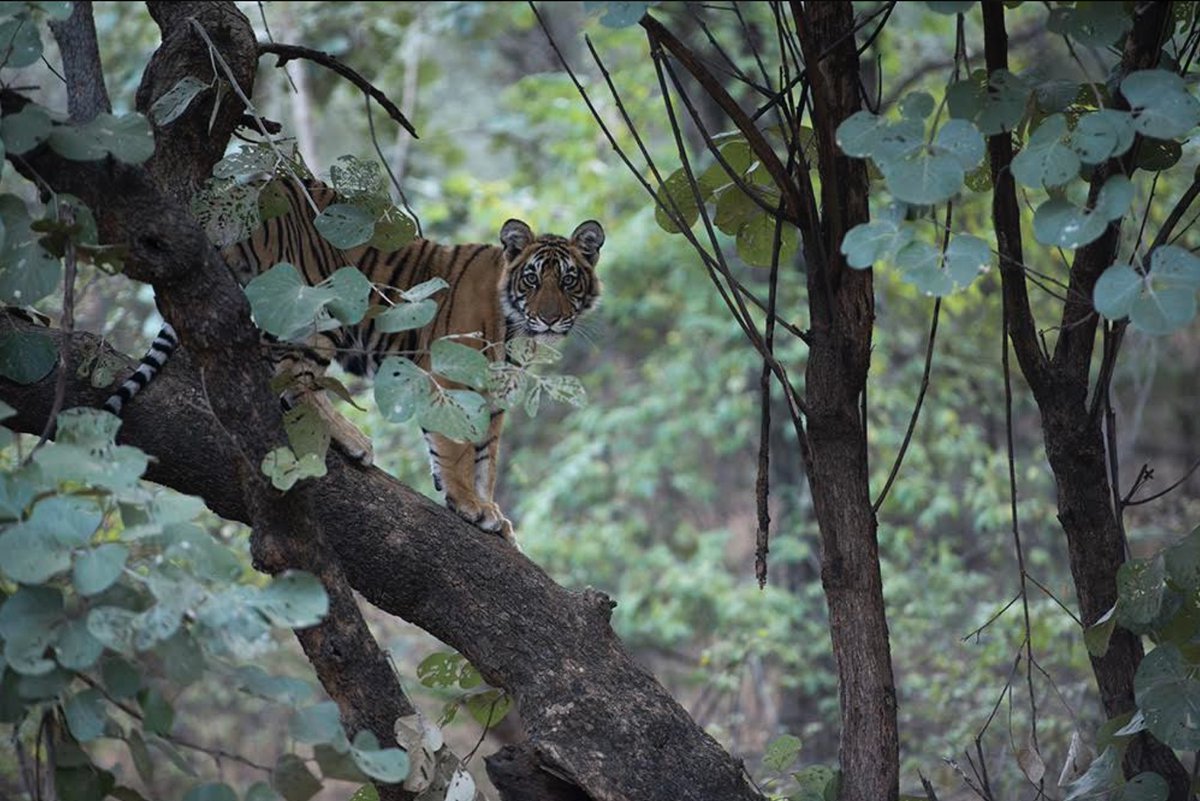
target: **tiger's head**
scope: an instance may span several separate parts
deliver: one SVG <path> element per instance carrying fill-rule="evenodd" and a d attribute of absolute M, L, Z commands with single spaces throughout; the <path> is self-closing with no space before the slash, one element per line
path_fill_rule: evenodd
<path fill-rule="evenodd" d="M 580 224 L 568 239 L 552 234 L 536 235 L 526 223 L 511 218 L 501 227 L 500 238 L 503 249 L 504 268 L 499 286 L 501 304 L 506 318 L 509 334 L 539 338 L 564 336 L 569 333 L 580 317 L 595 306 L 601 287 L 595 268 L 605 236 L 601 225 L 593 219 Z"/>

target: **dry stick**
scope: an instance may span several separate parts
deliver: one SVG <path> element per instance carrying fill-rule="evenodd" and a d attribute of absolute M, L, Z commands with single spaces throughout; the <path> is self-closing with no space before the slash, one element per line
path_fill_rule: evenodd
<path fill-rule="evenodd" d="M 1196 459 L 1180 478 L 1163 490 L 1143 499 L 1135 500 L 1131 500 L 1131 497 L 1140 486 L 1137 482 L 1121 502 L 1122 507 L 1141 505 L 1158 499 L 1169 493 L 1184 483 L 1200 466 L 1200 459 Z"/>
<path fill-rule="evenodd" d="M 976 637 L 1006 613 L 1008 609 L 1012 607 L 1020 597 L 1019 593 L 1011 598 L 1003 607 L 994 613 L 982 624 L 972 631 L 961 637 L 961 642 L 966 642 L 972 637 Z"/>
<path fill-rule="evenodd" d="M 415 129 L 398 107 L 381 91 L 354 70 L 338 60 L 335 56 L 310 48 L 273 42 L 258 42 L 259 54 L 273 54 L 279 57 L 276 66 L 281 67 L 289 61 L 300 58 L 312 61 L 333 71 L 349 81 L 378 102 L 385 111 L 415 139 L 419 137 Z"/>
<path fill-rule="evenodd" d="M 764 355 L 760 378 L 761 412 L 758 469 L 756 480 L 756 496 L 757 518 L 755 572 L 760 588 L 765 588 L 767 577 L 767 556 L 769 552 L 770 518 L 768 502 L 769 498 L 769 473 L 770 451 L 769 445 L 771 425 L 770 402 L 771 369 L 770 358 Z M 777 286 L 779 260 L 782 242 L 782 215 L 776 215 L 775 220 L 769 281 L 768 306 L 764 342 L 767 353 L 773 357 L 776 316 Z"/>
<path fill-rule="evenodd" d="M 379 144 L 373 121 L 373 113 L 369 97 L 364 92 L 364 100 L 371 141 L 381 162 L 400 198 L 406 212 L 415 224 L 418 236 L 423 238 L 423 231 L 421 223 L 416 213 L 412 208 L 403 190 L 397 177 L 393 171 Z"/>
<path fill-rule="evenodd" d="M 1027 587 L 1027 576 L 1021 539 L 1017 503 L 1017 485 L 1015 465 L 1015 452 L 1013 422 L 1013 401 L 1009 357 L 1008 298 L 1005 294 L 1002 303 L 1004 309 L 1002 331 L 1002 367 L 1004 379 L 1007 459 L 1009 477 L 1010 509 L 1012 532 L 1017 558 L 1020 583 L 1020 593 L 1023 611 L 1027 665 L 1026 673 L 1031 717 L 1031 738 L 1033 750 L 1040 755 L 1037 733 L 1037 706 L 1033 683 L 1032 665 L 1033 659 L 1031 627 Z"/>
<path fill-rule="evenodd" d="M 1082 629 L 1086 628 L 1080 618 L 1060 599 L 1048 588 L 1040 582 L 1031 574 L 1027 574 L 1028 580 L 1067 614 Z"/>

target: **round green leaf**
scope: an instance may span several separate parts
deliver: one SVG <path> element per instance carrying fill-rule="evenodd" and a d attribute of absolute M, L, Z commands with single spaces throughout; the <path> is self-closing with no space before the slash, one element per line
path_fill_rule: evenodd
<path fill-rule="evenodd" d="M 1094 209 L 1089 211 L 1076 206 L 1064 199 L 1052 198 L 1041 204 L 1035 212 L 1033 220 L 1035 237 L 1042 244 L 1072 249 L 1080 247 L 1093 241 L 1102 235 L 1109 222 L 1122 216 L 1128 209 L 1133 197 L 1133 186 L 1127 177 L 1117 175 L 1110 178 L 1100 192 Z"/>
<path fill-rule="evenodd" d="M 1077 176 L 1080 168 L 1080 157 L 1062 141 L 1067 133 L 1066 118 L 1061 114 L 1054 114 L 1044 120 L 1029 138 L 1025 146 L 1013 159 L 1012 172 L 1015 179 L 1024 186 L 1038 188 L 1059 186 Z"/>
<path fill-rule="evenodd" d="M 366 313 L 372 284 L 358 268 L 351 266 L 339 268 L 324 284 L 335 293 L 329 303 L 329 312 L 342 323 L 348 325 L 358 323 Z"/>
<path fill-rule="evenodd" d="M 288 801 L 307 801 L 322 789 L 322 784 L 309 770 L 304 761 L 294 754 L 283 754 L 279 759 L 272 774 L 271 781 L 273 788 L 278 792 Z"/>
<path fill-rule="evenodd" d="M 4 638 L 4 658 L 11 669 L 26 676 L 45 675 L 54 670 L 54 662 L 44 657 L 45 650 L 56 642 L 63 609 L 62 595 L 58 590 L 48 587 L 22 586 L 0 606 L 0 637 Z"/>
<path fill-rule="evenodd" d="M 1024 116 L 1031 87 L 1022 79 L 1005 70 L 998 70 L 991 74 L 990 80 L 984 71 L 978 70 L 966 79 L 948 86 L 946 97 L 951 117 L 971 120 L 985 137 L 1015 129 Z"/>
<path fill-rule="evenodd" d="M 414 241 L 417 235 L 417 227 L 415 222 L 405 214 L 393 208 L 376 221 L 373 234 L 368 244 L 381 252 L 390 253 L 398 250 Z"/>
<path fill-rule="evenodd" d="M 293 738 L 301 742 L 312 744 L 320 743 L 341 745 L 343 752 L 349 744 L 340 720 L 340 714 L 336 703 L 330 701 L 299 709 L 293 712 L 289 725 L 289 732 Z"/>
<path fill-rule="evenodd" d="M 638 23 L 651 4 L 650 2 L 630 2 L 618 0 L 610 0 L 603 2 L 595 0 L 589 0 L 583 4 L 586 12 L 591 13 L 601 9 L 603 13 L 599 22 L 606 27 L 613 28 L 629 27 Z"/>
<path fill-rule="evenodd" d="M 116 654 L 110 653 L 105 659 L 101 666 L 101 676 L 105 687 L 109 695 L 118 699 L 133 697 L 142 687 L 141 672 L 135 664 Z"/>
<path fill-rule="evenodd" d="M 1117 607 L 1117 620 L 1119 624 L 1136 632 L 1143 630 L 1157 616 L 1162 605 L 1165 573 L 1164 561 L 1160 555 L 1149 559 L 1127 561 L 1119 567 L 1117 577 L 1118 600 Z"/>
<path fill-rule="evenodd" d="M 244 290 L 249 301 L 256 321 L 261 329 L 283 339 L 304 335 L 312 329 L 322 308 L 338 298 L 338 292 L 329 286 L 309 286 L 290 263 L 282 262 L 258 275 L 247 284 Z"/>
<path fill-rule="evenodd" d="M 972 235 L 960 234 L 953 237 L 947 248 L 944 259 L 944 269 L 957 286 L 965 287 L 982 274 L 986 272 L 991 262 L 990 247 L 986 241 Z"/>
<path fill-rule="evenodd" d="M 255 665 L 248 665 L 237 668 L 235 675 L 239 689 L 266 699 L 293 706 L 310 699 L 313 693 L 313 686 L 305 681 L 287 676 L 272 675 Z"/>
<path fill-rule="evenodd" d="M 950 119 L 939 128 L 934 145 L 956 158 L 965 170 L 972 170 L 980 163 L 985 152 L 985 143 L 982 135 L 972 122 L 967 120 L 957 119 Z"/>
<path fill-rule="evenodd" d="M 487 359 L 480 350 L 448 339 L 439 339 L 431 345 L 431 371 L 445 378 L 476 389 L 482 389 L 487 387 L 488 363 Z"/>
<path fill-rule="evenodd" d="M 3 140 L 5 150 L 11 154 L 22 155 L 33 149 L 49 136 L 52 126 L 50 116 L 46 109 L 34 103 L 29 103 L 19 112 L 5 116 L 0 122 L 0 136 Z"/>
<path fill-rule="evenodd" d="M 731 235 L 736 235 L 740 229 L 757 216 L 763 213 L 755 201 L 736 185 L 730 185 L 720 193 L 717 199 L 715 213 L 713 221 L 722 232 Z"/>
<path fill-rule="evenodd" d="M 183 801 L 238 801 L 237 795 L 231 787 L 222 783 L 205 783 L 193 786 L 183 797 Z"/>
<path fill-rule="evenodd" d="M 1142 772 L 1131 778 L 1120 790 L 1114 801 L 1166 801 L 1169 795 L 1169 787 L 1165 779 L 1159 774 L 1152 772 Z"/>
<path fill-rule="evenodd" d="M 303 628 L 319 624 L 328 612 L 328 597 L 322 584 L 314 575 L 301 571 L 289 571 L 273 578 L 270 584 L 249 599 L 250 604 L 265 614 L 275 625 L 293 628 Z"/>
<path fill-rule="evenodd" d="M 1046 25 L 1051 32 L 1068 36 L 1082 44 L 1103 47 L 1113 45 L 1132 27 L 1132 18 L 1121 3 L 1083 0 L 1072 7 L 1062 7 L 1052 8 Z"/>
<path fill-rule="evenodd" d="M 941 268 L 941 254 L 939 250 L 928 243 L 920 241 L 913 241 L 898 252 L 895 265 L 901 270 L 901 276 L 904 281 L 913 285 L 926 294 L 938 297 L 951 293 L 954 288 L 954 283 L 949 274 Z"/>
<path fill-rule="evenodd" d="M 398 748 L 380 749 L 377 739 L 370 731 L 362 730 L 355 735 L 351 751 L 355 764 L 367 775 L 382 782 L 395 783 L 403 781 L 408 775 L 409 763 L 408 754 Z"/>
<path fill-rule="evenodd" d="M 772 263 L 776 225 L 774 216 L 764 213 L 759 213 L 738 230 L 736 238 L 737 253 L 747 265 L 761 267 L 770 267 Z M 787 265 L 791 263 L 798 249 L 798 233 L 796 228 L 784 222 L 780 227 L 780 249 L 778 259 L 779 265 Z"/>
<path fill-rule="evenodd" d="M 36 23 L 27 15 L 23 14 L 0 23 L 0 66 L 15 69 L 19 69 L 30 66 L 38 62 L 42 54 L 42 44 Z"/>
<path fill-rule="evenodd" d="M 157 689 L 149 688 L 138 693 L 139 705 L 142 711 L 143 728 L 145 732 L 166 736 L 170 734 L 173 724 L 175 713 L 172 705 Z"/>
<path fill-rule="evenodd" d="M 947 15 L 954 15 L 969 12 L 975 5 L 974 0 L 926 0 L 926 6 L 931 10 L 937 13 Z"/>
<path fill-rule="evenodd" d="M 1164 559 L 1168 577 L 1177 589 L 1186 593 L 1190 593 L 1200 588 L 1200 527 L 1196 527 L 1191 533 L 1170 546 L 1166 550 Z"/>
<path fill-rule="evenodd" d="M 1140 296 L 1143 285 L 1143 277 L 1129 264 L 1113 264 L 1102 273 L 1094 288 L 1093 300 L 1096 310 L 1106 318 L 1114 320 L 1127 316 L 1135 300 Z"/>
<path fill-rule="evenodd" d="M 418 412 L 418 421 L 423 429 L 439 433 L 458 441 L 479 442 L 486 436 L 490 420 L 490 414 L 486 399 L 476 392 L 467 390 L 446 390 L 438 389 L 431 397 L 426 407 Z"/>
<path fill-rule="evenodd" d="M 857 225 L 844 235 L 840 250 L 847 258 L 848 266 L 857 269 L 866 269 L 890 258 L 913 239 L 915 234 L 910 226 L 898 224 L 890 219 L 883 219 Z"/>
<path fill-rule="evenodd" d="M 52 339 L 44 334 L 32 332 L 10 332 L 0 336 L 0 376 L 19 384 L 32 384 L 44 378 L 54 367 L 57 361 L 58 353 Z"/>
<path fill-rule="evenodd" d="M 375 219 L 369 212 L 358 206 L 342 203 L 330 205 L 314 218 L 313 223 L 320 234 L 332 245 L 341 249 L 351 249 L 367 243 L 374 235 Z"/>
<path fill-rule="evenodd" d="M 376 373 L 374 385 L 375 401 L 380 412 L 388 422 L 403 422 L 429 405 L 433 389 L 430 377 L 410 360 L 402 357 L 388 356 L 382 363 Z"/>
<path fill-rule="evenodd" d="M 85 619 L 80 618 L 68 622 L 60 629 L 55 648 L 58 664 L 69 670 L 86 670 L 92 667 L 102 654 L 104 649 L 103 644 L 89 633 Z"/>
<path fill-rule="evenodd" d="M 889 190 L 896 199 L 910 204 L 925 205 L 943 202 L 958 192 L 963 186 L 966 171 L 956 156 L 937 154 L 916 153 L 906 157 L 879 163 Z"/>
<path fill-rule="evenodd" d="M 63 706 L 64 715 L 72 735 L 80 742 L 86 742 L 96 739 L 104 733 L 107 717 L 104 707 L 103 697 L 99 691 L 92 688 L 88 688 L 70 697 Z"/>
<path fill-rule="evenodd" d="M 1132 117 L 1128 112 L 1105 108 L 1084 114 L 1079 119 L 1069 138 L 1069 145 L 1078 155 L 1081 161 L 1086 164 L 1097 164 L 1126 152 L 1133 143 L 1135 134 Z M 1144 148 L 1145 143 L 1138 148 Z"/>
<path fill-rule="evenodd" d="M 868 111 L 858 111 L 843 121 L 836 130 L 836 142 L 846 155 L 855 158 L 868 158 L 872 156 L 881 139 L 883 133 L 887 128 L 888 124 L 886 120 Z"/>
<path fill-rule="evenodd" d="M 1167 643 L 1158 646 L 1143 659 L 1136 672 L 1134 684 L 1137 705 L 1144 715 L 1147 729 L 1169 747 L 1185 750 L 1200 749 L 1200 682 L 1191 676 L 1192 668 L 1175 645 Z"/>
<path fill-rule="evenodd" d="M 137 631 L 137 614 L 127 609 L 112 606 L 93 608 L 88 615 L 87 621 L 88 631 L 106 646 L 121 653 L 130 654 L 134 652 L 134 641 Z"/>
<path fill-rule="evenodd" d="M 904 117 L 922 120 L 930 116 L 935 108 L 936 102 L 932 96 L 925 92 L 920 91 L 911 93 L 902 98 L 899 104 L 899 110 Z"/>
<path fill-rule="evenodd" d="M 416 674 L 420 683 L 424 686 L 434 688 L 455 686 L 459 682 L 460 673 L 465 663 L 465 659 L 457 653 L 452 651 L 439 651 L 431 654 L 422 660 L 417 669 Z"/>
<path fill-rule="evenodd" d="M 775 739 L 769 743 L 763 756 L 763 764 L 773 771 L 780 772 L 791 766 L 798 756 L 802 745 L 800 738 L 786 734 Z"/>
<path fill-rule="evenodd" d="M 328 424 L 311 402 L 305 401 L 289 409 L 284 415 L 283 423 L 293 453 L 301 457 L 313 453 L 323 462 L 331 437 Z"/>
<path fill-rule="evenodd" d="M 415 302 L 400 302 L 385 311 L 374 319 L 376 330 L 385 333 L 391 333 L 422 328 L 433 320 L 437 312 L 437 303 L 429 298 Z"/>
<path fill-rule="evenodd" d="M 1200 122 L 1200 103 L 1188 90 L 1182 78 L 1173 72 L 1155 69 L 1136 71 L 1129 74 L 1121 81 L 1121 90 L 1134 112 L 1133 123 L 1139 133 L 1161 139 L 1174 139 L 1185 135 Z"/>
<path fill-rule="evenodd" d="M 65 497 L 52 497 L 39 502 L 28 520 L 17 524 L 0 536 L 0 560 L 4 573 L 15 581 L 31 584 L 42 584 L 51 576 L 69 568 L 72 549 L 85 545 L 101 522 L 102 515 L 93 502 L 81 498 Z"/>
<path fill-rule="evenodd" d="M 1149 171 L 1160 171 L 1168 169 L 1178 163 L 1182 156 L 1182 147 L 1180 143 L 1174 140 L 1157 139 L 1150 137 L 1143 137 L 1135 151 L 1134 166 L 1138 169 L 1143 169 Z"/>
<path fill-rule="evenodd" d="M 128 548 L 118 543 L 105 543 L 93 549 L 83 551 L 77 555 L 74 562 L 72 579 L 77 591 L 82 595 L 94 595 L 106 589 L 113 584 L 122 573 L 129 554 Z"/>
<path fill-rule="evenodd" d="M 657 194 L 657 201 L 655 205 L 655 220 L 660 227 L 669 233 L 678 233 L 693 226 L 699 217 L 699 207 L 686 173 L 682 167 L 670 174 L 664 181 Z"/>

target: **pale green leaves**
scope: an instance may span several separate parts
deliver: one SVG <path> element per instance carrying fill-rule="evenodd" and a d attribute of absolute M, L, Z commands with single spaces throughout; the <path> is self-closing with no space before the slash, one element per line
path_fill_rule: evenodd
<path fill-rule="evenodd" d="M 0 301 L 16 305 L 31 305 L 54 291 L 60 283 L 62 271 L 59 259 L 45 250 L 32 228 L 33 222 L 23 201 L 14 195 L 0 195 L 0 234 L 4 238 L 0 250 Z"/>
<path fill-rule="evenodd" d="M 585 11 L 590 14 L 599 11 L 603 12 L 600 18 L 600 22 L 603 26 L 611 28 L 621 28 L 636 25 L 652 3 L 648 2 L 629 2 L 622 0 L 586 0 L 584 7 Z"/>
<path fill-rule="evenodd" d="M 280 447 L 272 450 L 264 457 L 261 466 L 262 472 L 271 480 L 272 486 L 284 492 L 289 491 L 300 479 L 325 476 L 327 469 L 323 454 L 311 453 L 299 455 L 290 447 Z"/>
<path fill-rule="evenodd" d="M 1088 244 L 1101 236 L 1109 223 L 1124 215 L 1132 202 L 1134 190 L 1131 182 L 1125 176 L 1116 175 L 1109 178 L 1098 194 L 1094 207 L 1090 209 L 1077 206 L 1065 198 L 1053 197 L 1041 204 L 1035 212 L 1033 221 L 1035 237 L 1042 244 L 1072 249 Z"/>
<path fill-rule="evenodd" d="M 1132 18 L 1122 3 L 1107 2 L 1103 0 L 1084 0 L 1071 7 L 1060 6 L 1051 9 L 1047 22 L 1047 27 L 1051 32 L 1067 36 L 1083 44 L 1104 47 L 1113 45 L 1132 27 Z"/>
<path fill-rule="evenodd" d="M 1128 74 L 1121 82 L 1121 91 L 1133 110 L 1133 124 L 1140 134 L 1161 139 L 1172 139 L 1184 136 L 1200 122 L 1200 102 L 1188 91 L 1183 79 L 1174 73 L 1163 70 L 1143 70 Z"/>
<path fill-rule="evenodd" d="M 314 286 L 308 284 L 292 264 L 282 262 L 256 277 L 244 288 L 256 321 L 263 330 L 285 340 L 303 339 L 315 331 L 328 327 L 331 315 L 344 325 L 358 322 L 366 312 L 369 293 L 371 289 L 370 284 L 356 268 L 347 266 L 338 270 L 329 278 Z"/>
<path fill-rule="evenodd" d="M 947 88 L 946 98 L 951 118 L 971 121 L 985 137 L 1006 131 L 1013 131 L 1024 116 L 1031 87 L 1025 80 L 1005 70 L 998 70 L 988 75 L 984 70 L 976 70 L 969 78 L 951 85 Z"/>
<path fill-rule="evenodd" d="M 23 14 L 3 21 L 0 25 L 0 67 L 19 69 L 33 65 L 40 59 L 43 51 L 42 43 L 36 24 L 29 15 Z"/>
<path fill-rule="evenodd" d="M 329 205 L 314 220 L 314 225 L 320 234 L 334 246 L 343 249 L 351 249 L 367 243 L 374 233 L 375 220 L 368 211 L 360 207 L 343 203 Z"/>
<path fill-rule="evenodd" d="M 434 381 L 431 374 L 405 358 L 390 355 L 380 366 L 375 379 L 375 399 L 381 413 L 389 421 L 402 422 L 415 416 L 422 428 L 443 434 L 455 440 L 480 441 L 486 434 L 490 418 L 486 399 L 476 392 L 460 389 L 449 389 Z M 431 351 L 431 371 L 450 381 L 484 390 L 488 381 L 488 362 L 479 350 L 445 339 L 434 342 Z"/>
<path fill-rule="evenodd" d="M 409 763 L 407 754 L 399 748 L 381 749 L 374 735 L 366 731 L 356 733 L 353 744 L 349 741 L 342 726 L 337 705 L 332 702 L 324 702 L 295 711 L 289 724 L 289 733 L 299 742 L 328 747 L 336 754 L 349 754 L 355 766 L 368 776 L 380 781 L 393 783 L 403 781 L 408 774 Z"/>
<path fill-rule="evenodd" d="M 767 210 L 778 207 L 780 195 L 773 178 L 755 157 L 746 141 L 738 135 L 721 135 L 719 151 L 724 164 L 718 162 L 696 177 L 694 188 L 684 168 L 677 169 L 665 179 L 657 194 L 655 218 L 659 226 L 672 234 L 691 228 L 699 218 L 701 203 L 713 203 L 714 209 L 711 220 L 720 231 L 735 237 L 739 257 L 750 266 L 769 267 L 774 259 L 777 223 L 775 215 Z M 798 249 L 798 231 L 788 223 L 779 228 L 779 264 L 792 261 Z M 811 138 L 811 132 L 802 132 L 802 138 Z M 737 182 L 729 174 L 737 175 Z"/>
<path fill-rule="evenodd" d="M 1067 123 L 1064 114 L 1054 114 L 1044 120 L 1028 139 L 1025 146 L 1012 160 L 1012 174 L 1019 183 L 1032 188 L 1047 188 L 1060 186 L 1078 175 L 1081 163 L 1079 155 L 1063 142 L 1067 132 Z"/>
<path fill-rule="evenodd" d="M 248 598 L 248 604 L 262 613 L 276 626 L 292 628 L 305 628 L 318 624 L 328 612 L 328 598 L 320 581 L 312 574 L 301 571 L 289 571 L 274 577 L 269 585 Z"/>
<path fill-rule="evenodd" d="M 978 164 L 984 152 L 984 141 L 978 129 L 971 123 L 962 119 L 953 120 L 942 126 L 931 144 L 926 144 L 924 118 L 932 112 L 932 98 L 922 92 L 906 97 L 902 103 L 903 119 L 892 122 L 865 111 L 858 112 L 845 120 L 837 130 L 837 143 L 848 156 L 871 159 L 878 166 L 892 195 L 903 202 L 920 205 L 942 202 L 960 192 L 967 172 Z"/>
<path fill-rule="evenodd" d="M 1098 164 L 1110 158 L 1119 156 L 1126 152 L 1134 141 L 1135 131 L 1132 118 L 1129 113 L 1112 109 L 1099 109 L 1099 110 L 1082 115 L 1070 137 L 1070 146 L 1078 155 L 1081 161 L 1086 164 Z"/>
<path fill-rule="evenodd" d="M 130 164 L 140 164 L 153 155 L 155 146 L 150 126 L 146 118 L 136 113 L 117 116 L 101 112 L 90 121 L 79 126 L 63 125 L 54 128 L 48 138 L 49 145 L 61 155 L 68 159 L 78 161 L 92 161 L 110 156 Z"/>
<path fill-rule="evenodd" d="M 150 117 L 156 126 L 162 127 L 168 125 L 184 113 L 193 99 L 212 85 L 192 76 L 184 76 L 171 88 L 154 101 L 150 109 Z"/>
<path fill-rule="evenodd" d="M 1178 647 L 1169 642 L 1158 646 L 1143 659 L 1135 676 L 1134 687 L 1137 704 L 1144 716 L 1147 730 L 1169 747 L 1185 750 L 1200 749 L 1200 680 L 1194 677 L 1194 667 L 1183 656 Z"/>
<path fill-rule="evenodd" d="M 1133 326 L 1149 334 L 1158 335 L 1169 333 L 1186 325 L 1195 317 L 1197 309 L 1196 293 L 1200 286 L 1200 259 L 1185 249 L 1170 245 L 1156 248 L 1150 256 L 1150 269 L 1143 274 L 1129 264 L 1114 264 L 1102 274 L 1095 287 L 1093 298 L 1098 311 L 1110 320 L 1128 316 Z"/>
<path fill-rule="evenodd" d="M 900 219 L 896 210 L 876 220 L 859 225 L 847 232 L 841 247 L 849 265 L 857 269 L 866 269 L 880 262 L 893 262 L 900 271 L 902 279 L 929 295 L 941 297 L 968 285 L 991 265 L 991 251 L 987 242 L 974 236 L 960 234 L 953 237 L 944 251 L 918 238 L 913 225 Z"/>

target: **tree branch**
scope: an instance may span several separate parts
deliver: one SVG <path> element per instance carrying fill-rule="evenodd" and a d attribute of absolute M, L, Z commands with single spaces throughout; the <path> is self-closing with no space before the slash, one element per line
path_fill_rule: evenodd
<path fill-rule="evenodd" d="M 295 59 L 306 59 L 329 69 L 346 79 L 366 94 L 377 101 L 390 117 L 400 125 L 415 139 L 419 138 L 414 127 L 400 109 L 388 98 L 386 94 L 331 54 L 301 46 L 267 41 L 258 43 L 259 54 L 274 54 L 279 56 L 275 66 L 281 68 L 289 61 Z"/>
<path fill-rule="evenodd" d="M 105 86 L 93 17 L 91 2 L 81 1 L 73 3 L 72 13 L 66 21 L 50 21 L 50 27 L 59 48 L 62 57 L 67 89 L 68 109 L 72 120 L 77 123 L 87 122 L 100 113 L 111 112 L 111 103 Z"/>

